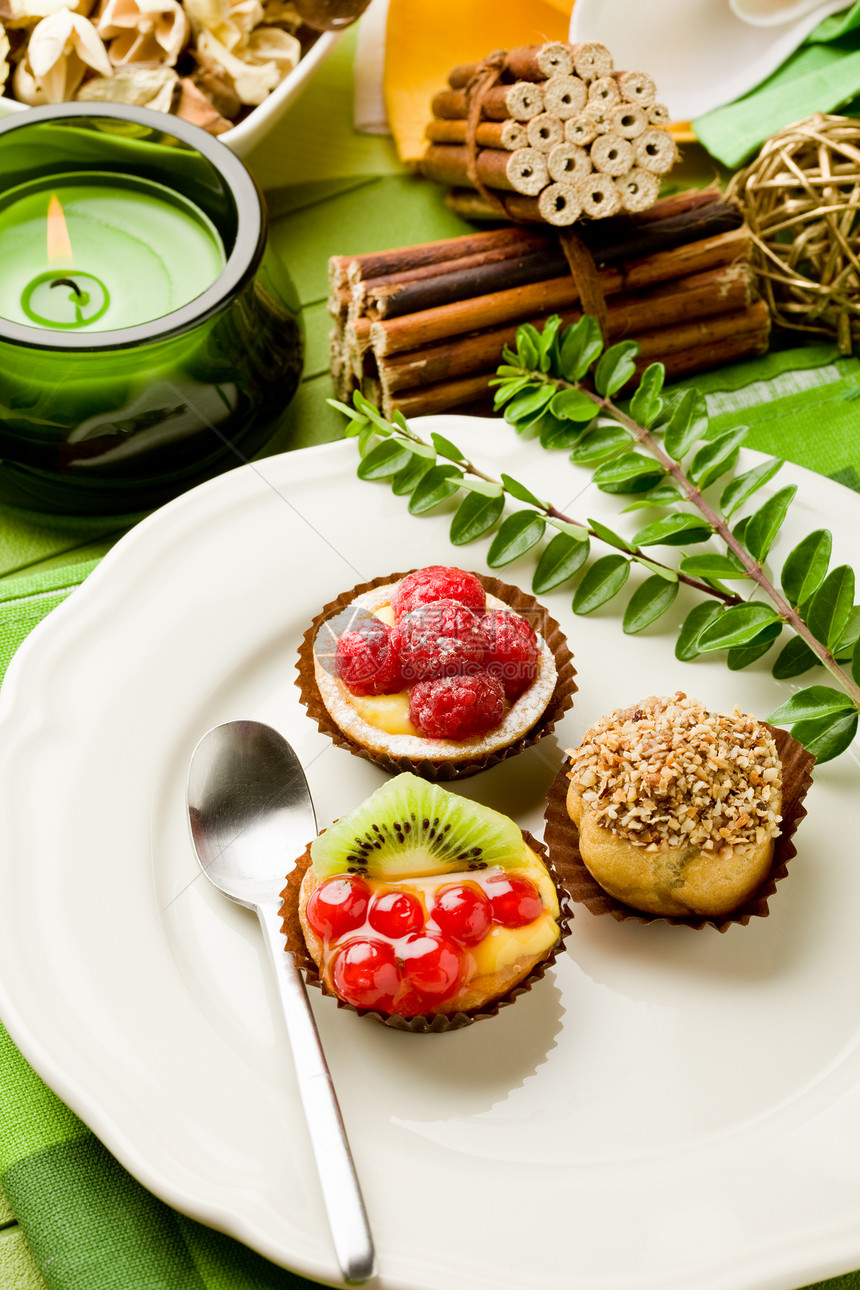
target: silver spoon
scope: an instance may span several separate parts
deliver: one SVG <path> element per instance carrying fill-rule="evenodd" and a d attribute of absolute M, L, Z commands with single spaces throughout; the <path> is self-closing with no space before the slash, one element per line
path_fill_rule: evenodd
<path fill-rule="evenodd" d="M 234 721 L 211 729 L 196 746 L 188 771 L 187 800 L 191 833 L 199 863 L 209 880 L 229 898 L 257 912 L 278 986 L 302 1100 L 338 1261 L 346 1283 L 363 1283 L 375 1275 L 375 1251 L 338 1103 L 302 978 L 292 954 L 285 952 L 279 913 L 286 871 L 317 831 L 313 805 L 301 765 L 291 746 L 272 727 L 253 721 Z"/>

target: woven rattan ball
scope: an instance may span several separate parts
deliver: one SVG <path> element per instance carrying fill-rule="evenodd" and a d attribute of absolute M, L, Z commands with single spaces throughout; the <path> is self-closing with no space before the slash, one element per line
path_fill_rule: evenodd
<path fill-rule="evenodd" d="M 819 114 L 783 130 L 767 141 L 756 160 L 733 179 L 729 192 L 741 201 L 755 244 L 754 260 L 762 292 L 778 325 L 835 337 L 846 354 L 860 337 L 860 122 L 844 117 Z"/>

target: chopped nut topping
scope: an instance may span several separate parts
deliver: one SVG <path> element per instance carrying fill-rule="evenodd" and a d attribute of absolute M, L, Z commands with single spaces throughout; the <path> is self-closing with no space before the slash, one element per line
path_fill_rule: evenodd
<path fill-rule="evenodd" d="M 616 835 L 653 852 L 683 845 L 726 856 L 734 846 L 758 844 L 779 834 L 780 817 L 771 805 L 781 785 L 781 764 L 772 737 L 765 726 L 736 708 L 731 715 L 711 713 L 679 691 L 672 697 L 650 697 L 634 707 L 620 710 L 600 719 L 585 734 L 580 748 L 571 751 L 570 777 L 592 817 Z"/>

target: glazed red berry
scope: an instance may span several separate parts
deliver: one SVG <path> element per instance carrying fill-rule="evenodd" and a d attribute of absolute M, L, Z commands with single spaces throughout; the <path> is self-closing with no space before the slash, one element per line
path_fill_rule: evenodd
<path fill-rule="evenodd" d="M 392 890 L 378 893 L 371 902 L 367 915 L 371 928 L 393 940 L 416 931 L 423 926 L 425 917 L 422 904 L 415 896 L 409 893 Z"/>
<path fill-rule="evenodd" d="M 326 939 L 337 939 L 360 926 L 364 922 L 370 898 L 370 890 L 362 878 L 350 875 L 328 879 L 313 890 L 308 900 L 306 910 L 309 924 L 319 937 Z"/>
<path fill-rule="evenodd" d="M 477 617 L 471 610 L 453 600 L 442 600 L 430 605 L 425 605 L 403 615 L 399 622 L 400 638 L 400 662 L 402 674 L 407 683 L 438 677 L 458 675 L 481 668 L 486 643 Z"/>
<path fill-rule="evenodd" d="M 458 947 L 448 938 L 427 932 L 410 936 L 402 949 L 402 971 L 405 984 L 419 995 L 438 1002 L 454 993 L 462 979 L 464 970 L 464 962 Z"/>
<path fill-rule="evenodd" d="M 399 653 L 400 635 L 398 629 L 390 627 L 379 619 L 371 616 L 362 620 L 353 628 L 343 633 L 338 640 L 335 657 L 335 673 L 354 695 L 363 696 L 398 692 L 404 688 L 404 681 L 400 670 Z"/>
<path fill-rule="evenodd" d="M 510 610 L 494 610 L 483 617 L 481 624 L 487 643 L 484 666 L 502 682 L 507 700 L 513 701 L 525 691 L 536 677 L 539 653 L 535 631 L 525 619 Z"/>
<path fill-rule="evenodd" d="M 390 1013 L 401 986 L 401 978 L 392 945 L 388 942 L 368 937 L 356 937 L 346 942 L 335 955 L 332 970 L 332 979 L 336 992 L 342 999 L 356 1007 L 377 1009 Z"/>
<path fill-rule="evenodd" d="M 502 682 L 484 670 L 473 675 L 456 676 L 419 682 L 410 690 L 410 720 L 426 737 L 435 738 L 463 739 L 483 734 L 500 723 L 505 712 L 505 697 Z"/>
<path fill-rule="evenodd" d="M 507 928 L 515 928 L 528 924 L 540 916 L 543 907 L 538 890 L 533 882 L 525 876 L 508 874 L 494 875 L 487 879 L 487 893 L 491 900 L 493 919 Z"/>
<path fill-rule="evenodd" d="M 448 885 L 438 891 L 431 910 L 431 917 L 445 935 L 462 945 L 475 945 L 484 939 L 492 923 L 492 910 L 489 899 L 477 885 L 469 883 Z"/>
<path fill-rule="evenodd" d="M 453 600 L 466 606 L 479 616 L 483 614 L 486 606 L 486 599 L 483 587 L 475 575 L 453 567 L 441 566 L 430 566 L 418 570 L 402 579 L 391 600 L 396 618 L 421 606 L 441 600 Z"/>

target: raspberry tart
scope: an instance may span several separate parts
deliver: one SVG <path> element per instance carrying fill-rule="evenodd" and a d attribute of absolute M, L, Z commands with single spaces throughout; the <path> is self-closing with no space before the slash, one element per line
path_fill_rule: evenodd
<path fill-rule="evenodd" d="M 575 685 L 572 658 L 560 627 L 532 597 L 505 583 L 448 566 L 429 566 L 404 574 L 388 575 L 352 589 L 324 607 L 305 635 L 299 654 L 299 685 L 304 702 L 321 729 L 337 743 L 391 771 L 411 770 L 428 779 L 445 780 L 470 775 L 529 746 L 548 733 L 571 703 Z"/>
<path fill-rule="evenodd" d="M 597 912 L 611 912 L 618 919 L 635 913 L 700 926 L 708 922 L 721 929 L 767 912 L 767 901 L 795 848 L 789 839 L 805 812 L 802 803 L 815 759 L 787 733 L 740 712 L 714 713 L 680 691 L 671 696 L 653 696 L 603 717 L 589 728 L 550 790 L 546 819 L 546 841 L 572 895 Z"/>
<path fill-rule="evenodd" d="M 287 943 L 310 980 L 347 1007 L 376 1016 L 387 1024 L 418 1031 L 451 1029 L 492 1014 L 528 988 L 555 958 L 566 930 L 568 913 L 539 845 L 505 816 L 408 773 L 400 773 L 312 842 L 288 879 L 281 906 Z"/>

